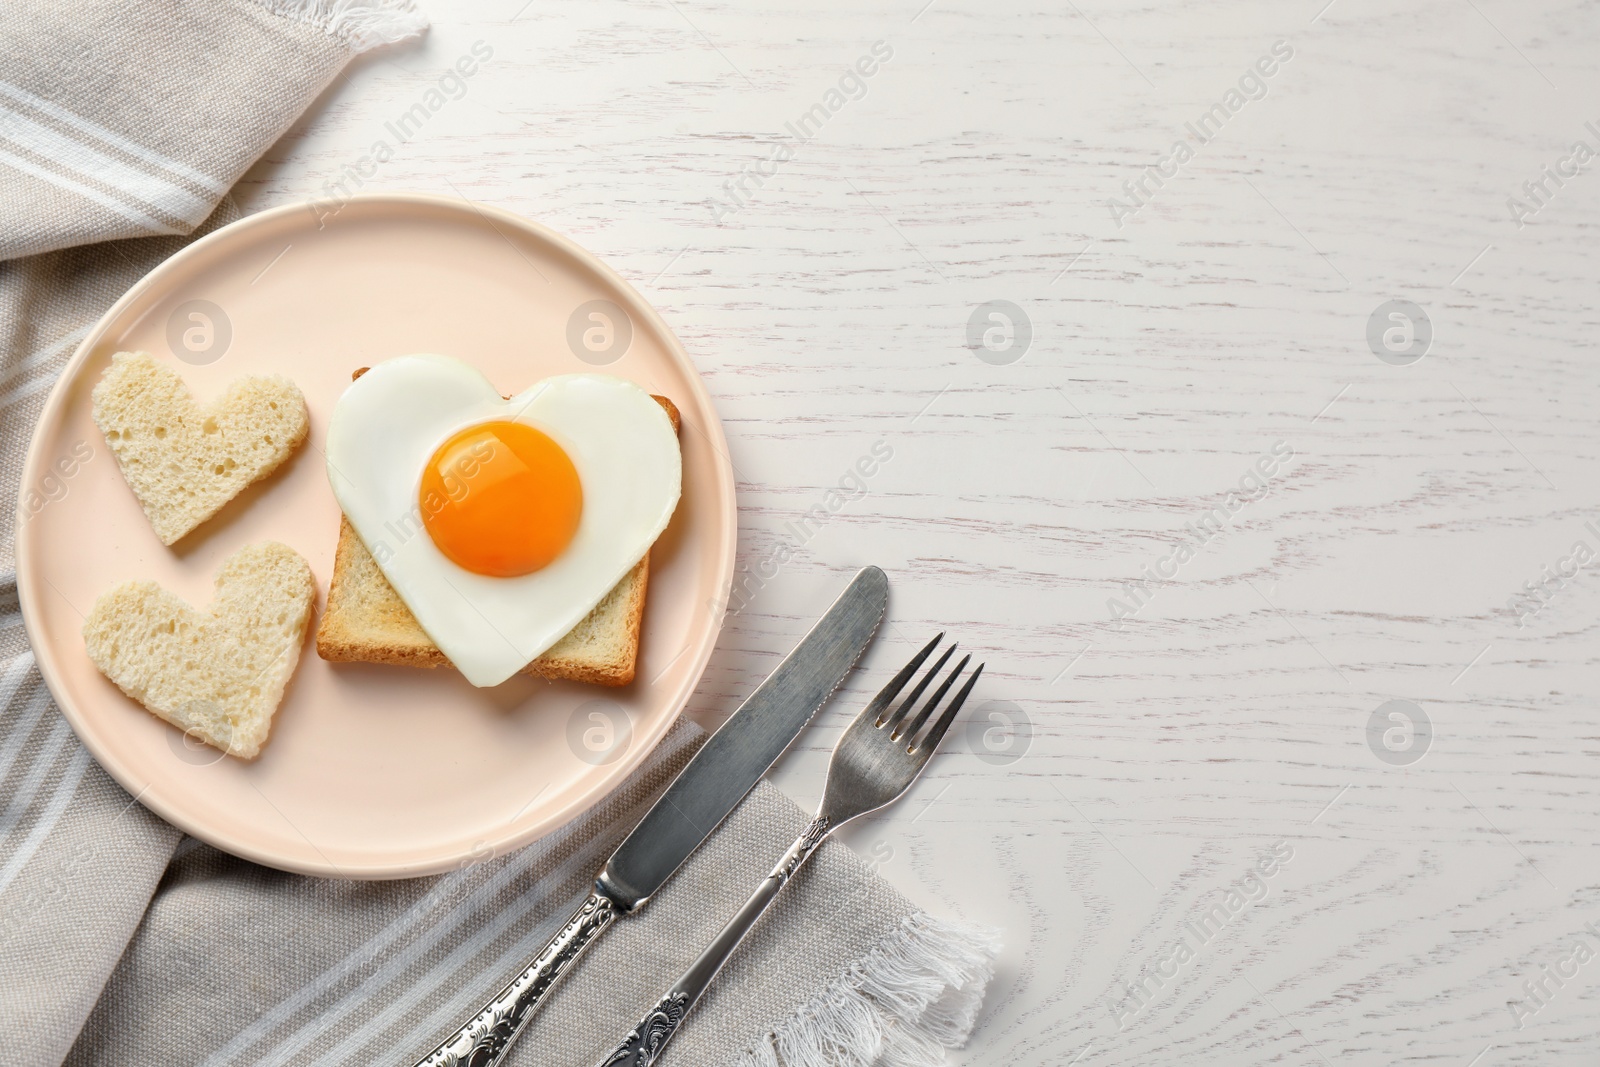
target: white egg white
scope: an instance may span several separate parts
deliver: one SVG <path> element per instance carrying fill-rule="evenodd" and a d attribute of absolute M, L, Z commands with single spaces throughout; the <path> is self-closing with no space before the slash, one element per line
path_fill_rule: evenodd
<path fill-rule="evenodd" d="M 681 453 L 670 419 L 647 391 L 624 379 L 598 373 L 548 377 L 507 401 L 477 369 L 446 355 L 409 355 L 378 363 L 352 384 L 337 403 L 328 427 L 326 454 L 329 479 L 339 505 L 389 581 L 432 640 L 474 686 L 499 685 L 567 634 L 649 550 L 672 516 L 681 492 Z M 583 493 L 582 519 L 570 544 L 552 563 L 534 573 L 508 578 L 480 575 L 462 568 L 441 553 L 422 524 L 419 493 L 424 468 L 440 444 L 464 427 L 496 420 L 518 420 L 540 429 L 564 448 L 577 470 Z"/>

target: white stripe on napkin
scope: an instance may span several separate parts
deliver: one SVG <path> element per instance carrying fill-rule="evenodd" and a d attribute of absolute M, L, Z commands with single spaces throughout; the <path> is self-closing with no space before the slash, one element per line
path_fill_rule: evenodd
<path fill-rule="evenodd" d="M 6 840 L 24 817 L 41 785 L 69 740 L 77 743 L 64 718 L 57 717 L 41 751 L 33 759 L 31 772 L 21 783 L 4 812 L 0 814 L 0 849 L 4 846 Z"/>
<path fill-rule="evenodd" d="M 204 173 L 136 143 L 67 109 L 5 81 L 0 81 L 0 94 L 19 104 L 26 105 L 106 144 L 119 149 L 169 173 L 188 180 L 202 188 L 221 196 L 229 190 L 227 184 Z"/>
<path fill-rule="evenodd" d="M 9 407 L 13 404 L 54 386 L 60 377 L 51 375 L 20 384 L 0 394 L 0 410 Z"/>
<path fill-rule="evenodd" d="M 11 734 L 4 747 L 0 749 L 0 784 L 8 776 L 13 763 L 50 704 L 50 694 L 44 686 L 40 686 L 25 705 L 17 722 L 8 724 L 7 729 Z"/>
<path fill-rule="evenodd" d="M 25 358 L 9 370 L 0 375 L 0 387 L 4 387 L 13 380 L 28 371 L 48 362 L 65 348 L 82 339 L 90 329 L 86 326 L 72 331 L 43 348 Z M 2 695 L 0 699 L 0 706 L 9 699 L 9 695 Z M 32 664 L 31 651 L 28 655 L 28 664 Z"/>
<path fill-rule="evenodd" d="M 284 1063 L 301 1051 L 331 1023 L 348 1014 L 459 927 L 475 919 L 483 904 L 511 881 L 523 875 L 539 859 L 541 850 L 536 846 L 523 851 L 464 900 L 436 926 L 401 949 L 351 991 L 260 1053 L 253 1062 L 259 1067 Z M 397 919 L 331 969 L 318 976 L 268 1012 L 264 1013 L 204 1062 L 203 1067 L 215 1067 L 235 1061 L 236 1056 L 341 981 L 350 977 L 363 962 L 374 957 L 412 930 L 409 913 Z M 537 888 L 527 895 L 526 906 L 514 919 L 541 902 L 545 894 Z M 440 963 L 418 981 L 432 990 L 432 978 Z M 597 860 L 586 851 L 580 861 L 593 867 Z M 492 921 L 499 922 L 513 909 L 499 911 Z M 461 875 L 451 875 L 452 883 Z"/>
<path fill-rule="evenodd" d="M 354 1053 L 398 1020 L 411 1014 L 419 1002 L 435 994 L 438 988 L 485 948 L 546 901 L 550 891 L 526 893 L 515 905 L 504 908 L 454 948 L 441 961 L 378 1011 L 362 1018 L 338 1044 L 307 1067 L 339 1067 L 350 1062 Z M 489 983 L 481 989 L 485 996 L 501 979 L 523 966 L 545 945 L 558 928 L 553 924 L 530 931 L 487 969 L 473 969 L 474 976 L 482 974 Z M 594 870 L 603 859 L 593 847 L 586 847 L 580 855 L 575 855 L 540 880 L 542 885 L 557 887 L 584 870 Z M 344 1006 L 344 1011 L 361 1006 L 373 991 L 367 989 L 366 995 Z M 282 1067 L 286 1060 L 280 1056 L 264 1063 L 259 1067 Z M 554 922 L 563 924 L 568 920 L 558 910 Z M 442 1035 L 446 1027 L 435 1023 L 434 1035 Z"/>
<path fill-rule="evenodd" d="M 34 657 L 30 648 L 13 657 L 0 679 L 0 707 L 8 707 L 27 676 L 27 672 L 34 664 Z M 0 769 L 0 779 L 4 778 L 4 772 Z M 9 584 L 1 577 L 0 583 Z"/>
<path fill-rule="evenodd" d="M 38 166 L 23 158 L 0 149 L 0 162 L 15 169 L 101 205 L 155 234 L 175 234 L 181 232 L 176 228 L 165 224 L 95 189 Z"/>
<path fill-rule="evenodd" d="M 596 869 L 611 846 L 601 847 L 601 838 L 593 837 L 557 867 L 541 876 L 539 885 L 474 932 L 376 1014 L 364 1018 L 344 1039 L 307 1067 L 341 1067 L 361 1048 L 449 982 L 486 947 L 542 904 L 572 876 Z M 496 982 L 513 973 L 539 951 L 565 920 L 559 908 L 550 922 L 536 925 L 486 967 L 475 968 L 472 973 Z M 446 1016 L 458 1010 L 447 1000 L 409 1030 L 387 1051 L 399 1055 L 427 1038 L 444 1033 L 449 1023 L 460 1021 Z M 686 730 L 667 735 L 635 775 L 648 776 L 667 760 L 676 758 L 686 747 L 697 742 L 700 733 Z M 339 1006 L 343 1009 L 360 1006 L 376 988 L 375 984 L 346 996 Z M 281 1067 L 282 1058 L 267 1061 L 257 1067 Z M 526 849 L 524 855 L 542 850 L 536 845 Z M 392 960 L 384 971 L 399 971 Z M 322 1024 L 329 1014 L 325 1011 L 315 1022 Z"/>
<path fill-rule="evenodd" d="M 379 1017 L 365 1021 L 359 1030 L 307 1067 L 345 1067 L 352 1054 L 380 1032 L 383 1025 L 392 1024 L 394 1016 L 412 1016 L 414 1025 L 395 1037 L 391 1045 L 378 1055 L 390 1054 L 397 1062 L 404 1053 L 413 1053 L 450 1032 L 461 1022 L 465 1013 L 449 999 L 441 1000 L 430 1013 L 416 1020 L 414 1012 L 428 996 L 437 992 L 437 982 L 432 973 L 384 1009 Z M 546 945 L 557 929 L 553 924 L 538 924 L 487 965 L 474 969 L 490 983 L 481 987 L 482 995 L 494 988 L 493 982 L 516 973 Z M 465 961 L 479 949 L 475 944 L 469 952 L 465 946 L 455 950 L 445 962 L 453 965 L 459 955 Z M 559 912 L 551 918 L 564 924 L 568 920 Z"/>
<path fill-rule="evenodd" d="M 89 765 L 88 751 L 78 743 L 73 757 L 46 810 L 42 815 L 27 838 L 0 872 L 0 894 L 6 889 L 54 827 L 68 804 L 76 794 L 78 786 Z"/>
<path fill-rule="evenodd" d="M 316 1018 L 264 1049 L 256 1063 L 279 1063 L 305 1047 L 329 1021 L 344 1015 L 464 923 L 474 919 L 482 903 L 492 898 L 504 885 L 522 875 L 547 852 L 537 843 L 518 853 L 431 929 L 406 946 L 354 990 L 319 1012 Z M 335 965 L 262 1014 L 209 1057 L 201 1067 L 216 1067 L 236 1061 L 239 1056 L 320 996 L 350 976 L 364 961 L 373 959 L 415 929 L 415 908 L 398 917 Z M 593 841 L 541 881 L 541 885 L 559 885 L 573 863 L 599 866 Z M 646 774 L 679 750 L 677 746 L 659 745 L 636 774 Z M 417 985 L 431 992 L 437 983 L 436 974 L 454 966 L 454 953 L 418 980 Z M 542 901 L 547 893 L 537 886 L 520 901 L 526 905 L 511 918 L 518 918 Z M 458 871 L 439 884 L 430 896 L 445 893 L 466 874 Z"/>
<path fill-rule="evenodd" d="M 160 212 L 197 227 L 210 213 L 212 204 L 165 178 L 147 173 L 46 126 L 0 104 L 0 138 L 57 166 L 73 171 L 77 176 L 95 181 Z"/>
<path fill-rule="evenodd" d="M 351 976 L 364 960 L 374 958 L 407 933 L 416 917 L 414 905 L 356 948 L 337 964 L 319 974 L 289 996 L 258 1016 L 199 1066 L 211 1067 L 236 1061 L 240 1054 L 263 1039 L 275 1028 L 292 1018 L 294 1014 L 314 1002 L 317 996 Z M 467 875 L 464 870 L 445 876 L 429 894 L 446 894 Z M 441 932 L 450 926 L 442 922 L 436 932 Z M 430 898 L 422 897 L 418 904 Z"/>

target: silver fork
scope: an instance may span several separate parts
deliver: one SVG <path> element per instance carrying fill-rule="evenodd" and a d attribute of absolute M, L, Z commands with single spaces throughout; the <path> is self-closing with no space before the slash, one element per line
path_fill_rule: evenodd
<path fill-rule="evenodd" d="M 823 799 L 816 818 L 800 835 L 741 909 L 616 1049 L 601 1062 L 602 1067 L 650 1067 L 718 972 L 779 892 L 829 834 L 848 821 L 885 806 L 902 796 L 922 771 L 983 671 L 981 663 L 931 727 L 917 736 L 972 659 L 966 655 L 915 715 L 913 708 L 956 650 L 953 643 L 892 713 L 889 706 L 943 638 L 942 632 L 920 650 L 849 726 L 830 758 Z"/>

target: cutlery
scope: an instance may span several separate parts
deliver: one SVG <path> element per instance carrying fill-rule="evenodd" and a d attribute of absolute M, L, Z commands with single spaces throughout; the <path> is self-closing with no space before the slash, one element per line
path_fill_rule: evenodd
<path fill-rule="evenodd" d="M 972 659 L 966 655 L 915 715 L 913 707 L 956 650 L 953 643 L 892 713 L 889 705 L 943 638 L 942 632 L 919 651 L 849 726 L 830 758 L 823 799 L 818 813 L 736 915 L 613 1052 L 601 1062 L 601 1067 L 651 1067 L 716 974 L 781 890 L 829 834 L 848 821 L 889 804 L 903 795 L 922 771 L 985 667 L 980 663 L 930 729 L 917 736 Z"/>
<path fill-rule="evenodd" d="M 415 1067 L 494 1067 L 561 976 L 569 972 L 583 951 L 618 917 L 641 908 L 762 777 L 849 673 L 871 640 L 886 610 L 888 582 L 882 569 L 864 567 L 804 639 L 701 747 L 601 869 L 589 897 L 521 974 L 517 975 L 477 1014 L 418 1063 Z"/>

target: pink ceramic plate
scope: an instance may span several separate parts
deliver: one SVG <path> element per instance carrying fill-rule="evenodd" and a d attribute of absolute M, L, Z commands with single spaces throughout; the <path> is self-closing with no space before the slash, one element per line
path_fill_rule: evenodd
<path fill-rule="evenodd" d="M 97 760 L 138 800 L 182 829 L 230 853 L 286 870 L 338 877 L 400 878 L 436 872 L 525 845 L 571 820 L 620 782 L 669 728 L 693 690 L 713 648 L 735 552 L 735 495 L 721 427 L 695 370 L 667 326 L 625 281 L 569 240 L 505 211 L 424 194 L 357 197 L 331 217 L 299 204 L 266 211 L 207 236 L 164 263 L 116 303 L 82 343 L 48 401 L 27 458 L 16 548 L 22 608 L 39 666 L 65 715 Z M 320 454 L 329 415 L 356 368 L 413 351 L 452 354 L 480 368 L 507 394 L 551 374 L 593 370 L 625 376 L 675 401 L 683 414 L 684 493 L 672 524 L 654 548 L 638 679 L 620 690 L 518 677 L 494 689 L 476 690 L 452 671 L 325 663 L 309 638 L 264 750 L 252 764 L 222 756 L 152 717 L 100 675 L 86 655 L 80 628 L 97 595 L 120 580 L 154 579 L 200 608 L 209 603 L 215 568 L 242 545 L 271 538 L 304 554 L 326 596 L 340 520 Z M 176 367 L 201 401 L 217 396 L 236 375 L 276 371 L 297 381 L 309 404 L 313 429 L 306 447 L 171 550 L 157 540 L 90 417 L 90 393 L 113 351 L 143 349 Z"/>

